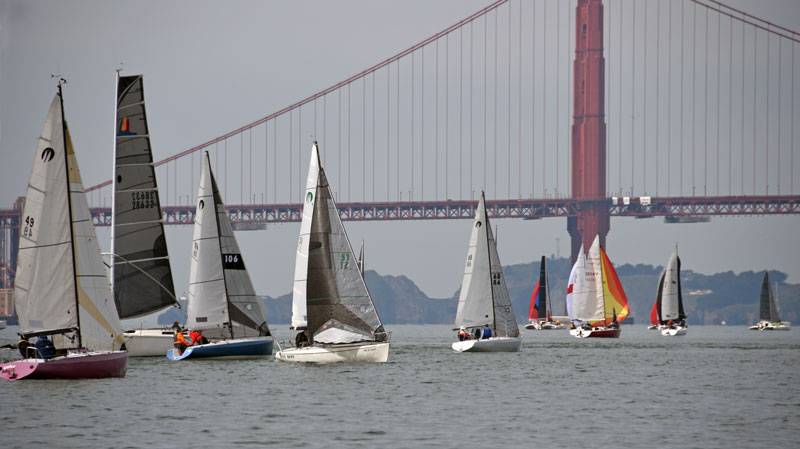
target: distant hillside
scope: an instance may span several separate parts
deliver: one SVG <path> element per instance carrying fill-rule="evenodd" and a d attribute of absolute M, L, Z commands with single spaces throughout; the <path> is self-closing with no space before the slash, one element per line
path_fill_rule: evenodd
<path fill-rule="evenodd" d="M 682 291 L 689 324 L 719 324 L 722 320 L 731 325 L 754 324 L 757 320 L 759 295 L 764 271 L 739 273 L 727 272 L 708 276 L 685 270 L 681 274 Z M 445 324 L 454 322 L 459 292 L 458 285 L 452 297 L 442 299 L 430 298 L 411 280 L 404 276 L 381 275 L 370 269 L 364 276 L 381 318 L 386 324 Z M 632 316 L 638 325 L 647 323 L 656 292 L 658 279 L 662 266 L 624 264 L 615 268 L 628 298 Z M 519 323 L 526 323 L 531 291 L 538 279 L 539 261 L 529 263 L 506 266 L 504 272 L 515 312 Z M 785 284 L 787 276 L 780 271 L 770 271 L 770 280 L 778 282 L 778 296 L 782 319 L 800 324 L 800 284 Z M 547 264 L 551 290 L 553 313 L 559 315 L 565 312 L 564 299 L 571 265 L 567 258 L 548 260 Z M 269 324 L 289 323 L 291 318 L 291 293 L 275 298 L 264 296 L 261 300 Z M 173 309 L 159 317 L 159 323 L 168 324 L 175 319 L 182 320 L 178 311 Z"/>

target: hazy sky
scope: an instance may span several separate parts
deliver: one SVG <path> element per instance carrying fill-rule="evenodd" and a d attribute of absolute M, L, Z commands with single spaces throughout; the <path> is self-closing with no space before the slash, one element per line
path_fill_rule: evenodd
<path fill-rule="evenodd" d="M 331 1 L 313 0 L 290 2 L 264 1 L 210 2 L 29 1 L 3 0 L 0 8 L 0 208 L 10 207 L 16 197 L 24 194 L 36 140 L 57 84 L 49 76 L 57 72 L 69 80 L 65 88 L 65 108 L 85 184 L 89 186 L 110 178 L 113 117 L 114 70 L 124 61 L 124 74 L 145 73 L 148 115 L 156 161 L 225 133 L 315 93 L 406 48 L 464 18 L 491 2 L 481 0 Z M 676 242 L 685 268 L 705 273 L 748 270 L 775 269 L 789 273 L 789 282 L 800 282 L 798 216 L 712 219 L 709 224 L 667 225 L 660 219 L 613 219 L 607 243 L 613 263 L 665 264 Z M 459 286 L 471 226 L 467 220 L 345 223 L 352 242 L 367 241 L 367 267 L 383 274 L 407 274 L 430 296 L 449 297 Z M 268 231 L 237 233 L 258 293 L 277 295 L 290 292 L 299 223 L 270 226 Z M 549 219 L 533 221 L 494 220 L 499 227 L 499 251 L 504 265 L 534 261 L 544 254 L 568 256 L 569 240 L 565 219 Z M 800 29 L 800 1 L 742 1 L 727 2 L 792 29 Z M 168 240 L 178 293 L 187 290 L 191 226 L 168 226 Z M 108 228 L 98 228 L 99 238 L 108 245 Z M 303 180 L 308 161 L 302 160 Z"/>

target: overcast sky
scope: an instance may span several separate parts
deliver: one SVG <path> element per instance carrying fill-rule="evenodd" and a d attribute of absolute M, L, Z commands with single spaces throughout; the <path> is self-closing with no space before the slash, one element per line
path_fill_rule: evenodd
<path fill-rule="evenodd" d="M 147 110 L 156 161 L 242 126 L 330 86 L 410 46 L 464 18 L 490 3 L 484 0 L 329 1 L 313 0 L 290 2 L 264 1 L 209 2 L 31 1 L 2 0 L 0 10 L 0 208 L 9 208 L 16 197 L 24 194 L 36 140 L 57 84 L 49 76 L 57 72 L 69 80 L 65 90 L 65 108 L 85 185 L 89 186 L 110 178 L 113 117 L 114 70 L 124 61 L 124 74 L 145 73 Z M 800 282 L 799 216 L 715 218 L 708 224 L 667 225 L 660 219 L 613 219 L 607 242 L 612 262 L 663 265 L 677 242 L 684 268 L 706 273 L 770 269 L 788 272 L 790 282 Z M 407 274 L 431 297 L 449 297 L 459 286 L 471 226 L 467 220 L 345 223 L 355 247 L 362 238 L 367 241 L 367 266 L 383 274 Z M 266 231 L 237 233 L 258 293 L 274 296 L 290 292 L 299 223 L 272 226 Z M 569 240 L 565 219 L 498 220 L 500 257 L 505 265 L 535 261 L 543 254 L 568 256 Z M 790 0 L 738 1 L 727 2 L 792 29 L 800 29 L 800 2 Z M 187 289 L 191 232 L 190 226 L 168 226 L 168 240 L 178 294 Z M 98 228 L 99 238 L 108 245 L 108 228 Z M 302 161 L 304 179 L 307 160 Z"/>

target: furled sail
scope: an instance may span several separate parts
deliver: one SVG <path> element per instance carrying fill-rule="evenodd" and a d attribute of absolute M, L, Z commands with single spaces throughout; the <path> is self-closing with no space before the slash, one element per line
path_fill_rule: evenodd
<path fill-rule="evenodd" d="M 270 335 L 262 309 L 246 268 L 227 213 L 211 169 L 207 153 L 201 174 L 193 241 L 187 320 L 187 327 L 204 331 L 206 337 L 214 339 L 238 338 Z"/>
<path fill-rule="evenodd" d="M 307 329 L 307 283 L 310 233 L 312 224 L 320 169 L 319 158 L 312 155 L 308 171 L 301 225 L 296 255 L 292 308 L 291 329 Z M 317 151 L 315 145 L 312 153 Z"/>
<path fill-rule="evenodd" d="M 761 321 L 767 321 L 773 323 L 781 322 L 776 302 L 771 289 L 768 274 L 766 271 L 763 279 L 760 298 L 759 319 Z"/>
<path fill-rule="evenodd" d="M 111 250 L 114 262 L 112 269 L 115 302 L 121 318 L 132 318 L 148 314 L 176 304 L 173 281 L 163 224 L 146 116 L 142 75 L 119 77 L 117 97 L 114 196 L 114 205 Z"/>
<path fill-rule="evenodd" d="M 78 330 L 78 343 L 90 350 L 112 350 L 122 343 L 120 322 L 112 299 L 108 281 L 75 156 L 63 114 L 63 105 L 59 93 L 52 102 L 38 142 L 24 206 L 15 287 L 15 296 L 21 334 L 25 335 L 40 334 L 55 334 L 54 341 L 58 347 L 75 346 L 72 342 L 60 335 L 72 329 Z"/>
<path fill-rule="evenodd" d="M 358 265 L 357 260 L 336 207 L 326 175 L 319 161 L 319 151 L 315 141 L 311 155 L 313 168 L 315 159 L 318 170 L 315 192 L 306 193 L 306 208 L 309 204 L 313 209 L 307 243 L 307 268 L 296 269 L 296 280 L 305 278 L 307 326 L 314 341 L 320 343 L 350 343 L 366 341 L 386 341 L 387 337 Z M 304 243 L 302 226 L 300 246 Z M 298 250 L 298 263 L 303 261 Z M 293 318 L 293 324 L 300 321 Z"/>

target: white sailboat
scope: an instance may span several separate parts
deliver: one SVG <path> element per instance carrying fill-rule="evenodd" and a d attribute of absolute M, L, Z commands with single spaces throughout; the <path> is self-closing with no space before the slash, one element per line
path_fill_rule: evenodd
<path fill-rule="evenodd" d="M 181 353 L 177 348 L 168 350 L 167 357 L 172 360 L 203 358 L 235 358 L 240 359 L 268 357 L 272 352 L 273 340 L 233 231 L 231 223 L 211 169 L 207 152 L 203 162 L 196 210 L 190 272 L 189 297 L 187 303 L 187 328 L 200 331 L 211 343 L 190 346 Z"/>
<path fill-rule="evenodd" d="M 521 337 L 507 288 L 494 237 L 491 228 L 485 206 L 485 194 L 482 192 L 473 224 L 457 310 L 455 325 L 459 330 L 459 341 L 451 343 L 452 349 L 458 352 L 476 352 L 519 351 L 521 344 Z M 488 326 L 492 335 L 487 338 L 484 330 Z M 464 338 L 464 332 L 471 337 Z"/>
<path fill-rule="evenodd" d="M 650 329 L 659 329 L 664 336 L 678 336 L 687 335 L 688 327 L 683 306 L 680 278 L 680 259 L 677 255 L 677 245 L 670 258 L 666 267 L 660 276 L 657 297 L 651 311 L 651 324 Z"/>
<path fill-rule="evenodd" d="M 785 322 L 781 320 L 776 300 L 773 294 L 769 281 L 768 272 L 765 273 L 762 283 L 762 287 L 760 296 L 759 315 L 759 322 L 755 325 L 748 328 L 751 330 L 781 330 L 786 331 L 790 330 L 790 322 Z"/>
<path fill-rule="evenodd" d="M 115 154 L 112 178 L 113 191 L 111 245 L 111 278 L 115 301 L 120 318 L 124 320 L 131 320 L 151 314 L 177 304 L 164 229 L 147 122 L 142 75 L 122 76 L 117 72 L 117 85 L 115 127 Z M 144 328 L 140 326 L 124 332 L 125 344 L 130 356 L 162 356 L 173 347 L 173 331 L 168 328 Z"/>
<path fill-rule="evenodd" d="M 389 352 L 389 334 L 385 331 L 364 280 L 362 272 L 338 213 L 325 172 L 320 162 L 318 144 L 314 142 L 311 153 L 303 213 L 296 258 L 291 328 L 299 331 L 293 347 L 280 348 L 274 358 L 283 361 L 321 363 L 348 362 L 387 362 Z"/>
<path fill-rule="evenodd" d="M 570 275 L 567 293 L 567 309 L 571 321 L 570 334 L 579 338 L 618 338 L 621 332 L 619 325 L 627 316 L 629 311 L 627 299 L 617 274 L 599 242 L 599 236 L 596 236 L 587 256 L 585 253 L 582 245 Z"/>
<path fill-rule="evenodd" d="M 9 380 L 45 378 L 92 378 L 125 377 L 129 353 L 119 349 L 123 343 L 121 325 L 112 297 L 106 273 L 63 111 L 62 80 L 59 84 L 59 90 L 52 102 L 38 142 L 24 205 L 14 294 L 19 321 L 19 333 L 24 338 L 38 338 L 43 344 L 46 337 L 54 344 L 46 349 L 28 347 L 26 359 L 0 365 L 0 377 Z"/>

